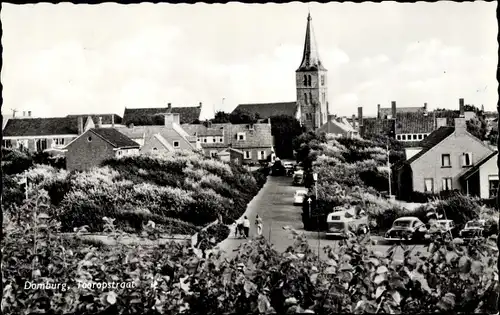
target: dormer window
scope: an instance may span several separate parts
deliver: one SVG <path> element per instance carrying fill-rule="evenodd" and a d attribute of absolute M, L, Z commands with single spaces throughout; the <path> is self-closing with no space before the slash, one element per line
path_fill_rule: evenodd
<path fill-rule="evenodd" d="M 253 124 L 249 124 L 248 127 L 249 130 L 253 131 L 254 129 L 254 125 Z"/>
<path fill-rule="evenodd" d="M 246 139 L 246 134 L 243 132 L 239 132 L 237 135 L 237 140 L 240 141 L 245 141 Z"/>

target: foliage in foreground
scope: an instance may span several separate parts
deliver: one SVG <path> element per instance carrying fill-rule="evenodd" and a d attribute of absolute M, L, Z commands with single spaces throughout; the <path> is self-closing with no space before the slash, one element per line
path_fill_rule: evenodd
<path fill-rule="evenodd" d="M 374 313 L 411 314 L 441 311 L 467 312 L 494 312 L 498 276 L 496 272 L 496 249 L 491 242 L 474 243 L 463 247 L 459 238 L 448 244 L 438 238 L 420 255 L 413 252 L 411 247 L 396 245 L 385 254 L 371 250 L 368 237 L 341 242 L 337 248 L 325 248 L 320 262 L 314 254 L 303 237 L 295 233 L 296 243 L 284 253 L 276 253 L 263 237 L 242 244 L 234 260 L 228 261 L 215 252 L 206 259 L 202 259 L 187 245 L 173 243 L 158 247 L 130 246 L 95 247 L 62 238 L 56 232 L 60 226 L 57 222 L 45 220 L 41 215 L 48 198 L 44 193 L 31 200 L 31 208 L 27 208 L 19 224 L 5 217 L 2 263 L 3 280 L 2 314 L 27 314 L 33 312 L 57 314 L 156 314 L 293 313 L 300 312 L 331 313 Z M 66 284 L 64 289 L 24 289 L 27 280 L 34 284 L 51 283 Z M 119 236 L 113 222 L 109 220 L 104 223 L 109 234 Z M 128 284 L 103 288 L 101 283 L 118 284 L 123 282 Z M 403 261 L 397 259 L 396 251 L 403 252 Z M 155 233 L 152 227 L 148 232 Z"/>

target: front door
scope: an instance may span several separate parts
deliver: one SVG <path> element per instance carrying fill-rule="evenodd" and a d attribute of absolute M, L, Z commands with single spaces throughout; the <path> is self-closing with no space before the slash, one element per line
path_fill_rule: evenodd
<path fill-rule="evenodd" d="M 47 149 L 47 139 L 39 139 L 37 140 L 36 141 L 36 150 L 39 152 L 41 152 Z"/>

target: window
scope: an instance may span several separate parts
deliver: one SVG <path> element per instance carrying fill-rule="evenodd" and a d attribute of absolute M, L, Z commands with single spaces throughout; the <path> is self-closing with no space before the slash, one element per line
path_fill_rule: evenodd
<path fill-rule="evenodd" d="M 11 140 L 2 140 L 2 146 L 6 148 L 8 148 L 12 147 L 12 143 Z"/>
<path fill-rule="evenodd" d="M 264 160 L 266 158 L 265 155 L 265 151 L 260 151 L 259 154 L 259 160 Z"/>
<path fill-rule="evenodd" d="M 246 140 L 246 136 L 244 132 L 239 132 L 237 135 L 237 140 L 240 141 L 244 141 Z"/>
<path fill-rule="evenodd" d="M 201 138 L 198 137 L 197 140 L 197 142 L 201 142 Z"/>
<path fill-rule="evenodd" d="M 406 135 L 402 135 L 402 140 L 405 141 L 406 141 Z"/>
<path fill-rule="evenodd" d="M 413 140 L 417 140 L 417 136 L 415 133 L 413 136 Z"/>
<path fill-rule="evenodd" d="M 214 137 L 213 136 L 212 140 L 215 144 L 216 141 L 216 138 Z"/>
<path fill-rule="evenodd" d="M 64 145 L 64 140 L 66 139 L 62 138 L 57 138 L 53 139 L 53 144 L 56 145 Z"/>
<path fill-rule="evenodd" d="M 442 181 L 442 190 L 444 191 L 448 191 L 452 190 L 452 178 L 448 178 L 450 177 L 446 178 L 443 178 Z"/>
<path fill-rule="evenodd" d="M 245 151 L 245 159 L 251 159 L 251 151 Z"/>
<path fill-rule="evenodd" d="M 322 92 L 322 103 L 325 103 L 326 101 L 326 96 L 325 92 Z"/>
<path fill-rule="evenodd" d="M 498 185 L 499 185 L 498 175 L 490 175 L 489 178 L 489 198 L 493 198 L 497 196 Z"/>
<path fill-rule="evenodd" d="M 423 138 L 425 139 L 428 135 L 429 134 L 424 134 Z"/>
<path fill-rule="evenodd" d="M 210 156 L 213 158 L 217 157 L 217 151 L 213 150 L 211 151 L 210 152 Z"/>
<path fill-rule="evenodd" d="M 28 140 L 26 139 L 22 139 L 24 140 L 17 140 L 17 147 L 19 150 L 23 150 L 28 149 Z"/>
<path fill-rule="evenodd" d="M 325 83 L 325 76 L 323 75 L 321 75 L 321 85 L 323 86 Z"/>
<path fill-rule="evenodd" d="M 122 154 L 122 150 L 118 150 L 117 153 L 118 156 L 121 156 Z"/>
<path fill-rule="evenodd" d="M 153 151 L 157 151 L 158 150 L 155 146 L 152 150 Z"/>
<path fill-rule="evenodd" d="M 423 135 L 421 134 L 419 134 L 418 137 L 419 140 L 422 140 L 423 139 Z"/>
<path fill-rule="evenodd" d="M 450 154 L 442 154 L 442 158 L 441 159 L 442 163 L 442 167 L 451 167 L 451 165 Z"/>
<path fill-rule="evenodd" d="M 88 142 L 91 142 L 92 141 L 92 137 L 90 135 L 87 139 Z"/>
<path fill-rule="evenodd" d="M 308 76 L 304 75 L 303 85 L 306 86 L 307 86 L 308 80 L 307 81 L 307 77 Z"/>
<path fill-rule="evenodd" d="M 203 138 L 203 142 L 206 143 L 207 143 L 207 138 Z"/>
<path fill-rule="evenodd" d="M 178 148 L 180 146 L 179 141 L 173 141 L 173 146 L 174 148 Z"/>
<path fill-rule="evenodd" d="M 314 103 L 313 104 L 312 94 L 313 93 L 309 92 L 309 104 L 313 105 Z"/>
<path fill-rule="evenodd" d="M 219 137 L 219 142 L 223 143 L 221 142 L 223 142 L 223 137 Z"/>
<path fill-rule="evenodd" d="M 434 191 L 434 186 L 433 179 L 431 178 L 427 178 L 425 179 L 424 180 L 424 192 L 429 193 L 433 193 Z"/>
<path fill-rule="evenodd" d="M 397 140 L 401 140 L 401 135 L 397 135 L 396 138 L 397 136 Z"/>
<path fill-rule="evenodd" d="M 463 153 L 462 156 L 462 167 L 467 167 L 472 166 L 472 153 Z"/>
<path fill-rule="evenodd" d="M 305 104 L 308 105 L 308 98 L 307 93 L 304 93 Z"/>

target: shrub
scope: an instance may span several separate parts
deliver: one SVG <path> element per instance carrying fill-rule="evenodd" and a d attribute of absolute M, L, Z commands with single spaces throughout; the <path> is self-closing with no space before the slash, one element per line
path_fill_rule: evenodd
<path fill-rule="evenodd" d="M 216 243 L 219 243 L 224 240 L 229 236 L 230 232 L 230 230 L 226 225 L 222 224 L 215 224 L 207 228 L 206 232 L 207 232 L 209 238 L 214 237 Z"/>
<path fill-rule="evenodd" d="M 193 201 L 187 210 L 182 214 L 181 219 L 195 224 L 196 225 L 205 225 L 216 220 L 219 214 L 226 216 L 231 216 L 231 210 L 232 202 L 228 199 L 224 198 L 212 190 L 203 190 L 193 194 Z"/>

